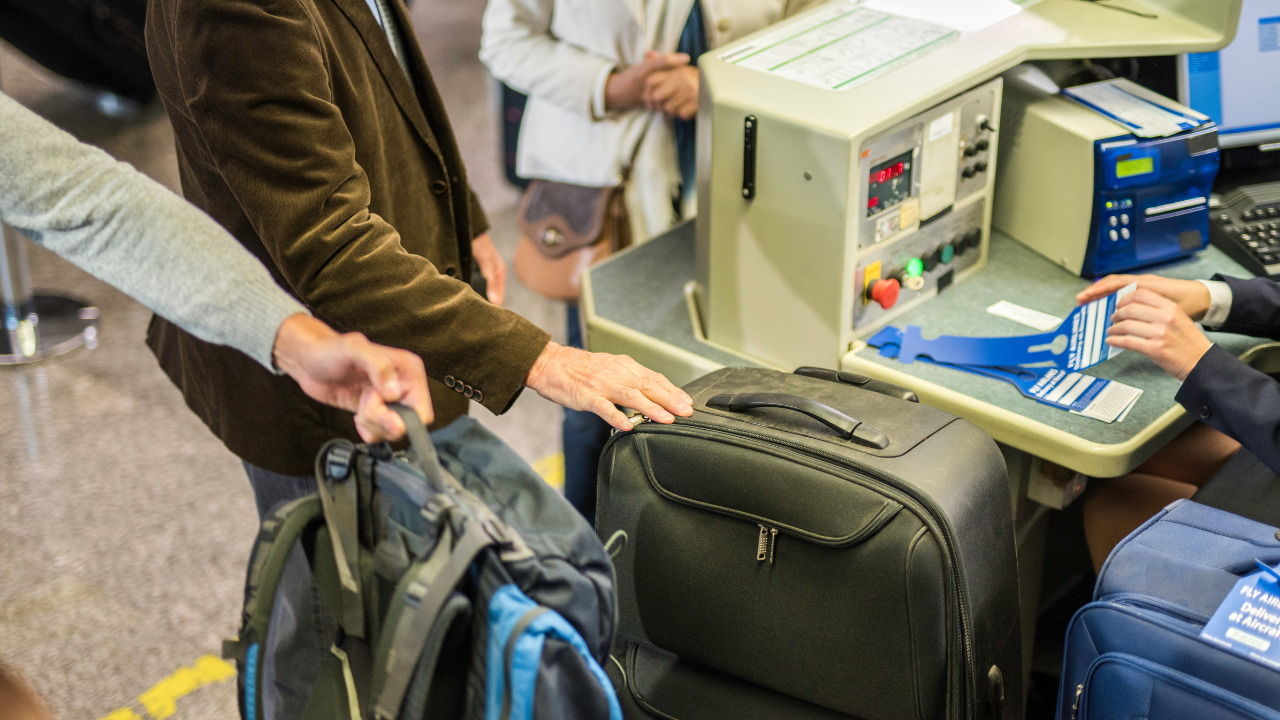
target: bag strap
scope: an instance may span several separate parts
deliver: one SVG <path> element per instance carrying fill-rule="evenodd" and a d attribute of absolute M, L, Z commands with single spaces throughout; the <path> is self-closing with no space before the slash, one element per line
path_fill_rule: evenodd
<path fill-rule="evenodd" d="M 326 471 L 328 456 L 343 440 L 329 442 L 317 456 L 315 467 L 316 482 L 325 520 L 328 527 L 341 589 L 343 616 L 341 623 L 344 632 L 351 637 L 364 638 L 364 606 L 360 582 L 358 522 L 358 489 L 355 474 L 350 469 L 345 477 L 333 479 L 335 486 L 331 492 L 329 477 Z"/>
<path fill-rule="evenodd" d="M 417 458 L 419 466 L 432 490 L 443 493 L 449 482 L 445 478 L 447 473 L 442 466 L 428 432 L 415 410 L 401 403 L 390 403 L 388 407 L 399 414 L 405 426 L 410 445 Z"/>
<path fill-rule="evenodd" d="M 640 150 L 653 119 L 646 114 L 646 120 L 631 152 L 627 163 L 622 169 L 621 173 L 622 181 L 619 187 L 625 187 L 629 180 Z"/>
<path fill-rule="evenodd" d="M 475 523 L 466 523 L 462 536 L 450 547 L 452 534 L 447 521 L 441 524 L 444 530 L 431 555 L 414 570 L 415 576 L 401 600 L 406 606 L 395 628 L 386 662 L 385 680 L 374 709 L 375 720 L 395 720 L 398 716 L 406 693 L 429 636 L 447 599 L 480 552 L 496 542 Z"/>

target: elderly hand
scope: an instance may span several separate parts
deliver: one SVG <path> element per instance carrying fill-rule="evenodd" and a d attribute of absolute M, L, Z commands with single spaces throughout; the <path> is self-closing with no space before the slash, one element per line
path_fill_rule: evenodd
<path fill-rule="evenodd" d="M 1107 345 L 1138 352 L 1148 357 L 1169 374 L 1182 382 L 1212 345 L 1179 303 L 1153 290 L 1141 287 L 1120 299 L 1113 317 L 1113 324 L 1108 332 Z"/>
<path fill-rule="evenodd" d="M 1200 282 L 1176 279 L 1147 274 L 1139 276 L 1129 275 L 1112 275 L 1098 281 L 1077 295 L 1078 304 L 1084 304 L 1111 294 L 1137 281 L 1139 290 L 1148 290 L 1175 303 L 1193 320 L 1200 320 L 1209 309 L 1210 297 L 1208 289 Z"/>
<path fill-rule="evenodd" d="M 664 54 L 649 50 L 641 63 L 626 68 L 617 70 L 610 74 L 606 82 L 605 95 L 605 109 L 610 112 L 632 110 L 646 107 L 645 91 L 647 78 L 655 72 L 665 71 L 689 65 L 689 56 L 682 53 L 674 53 Z"/>
<path fill-rule="evenodd" d="M 684 66 L 653 72 L 646 78 L 643 96 L 645 105 L 650 111 L 661 112 L 669 116 L 685 120 L 693 118 L 698 110 L 699 72 L 696 67 Z"/>
<path fill-rule="evenodd" d="M 588 352 L 550 342 L 538 358 L 529 373 L 526 385 L 543 397 L 571 409 L 594 412 L 618 430 L 629 431 L 633 426 L 626 416 L 616 408 L 615 404 L 631 408 L 660 423 L 673 423 L 674 415 L 687 416 L 692 414 L 691 398 L 673 385 L 662 375 L 645 368 L 627 356 Z"/>
<path fill-rule="evenodd" d="M 494 305 L 502 307 L 505 297 L 506 266 L 504 261 L 494 245 L 490 236 L 486 231 L 472 240 L 472 253 L 481 273 L 487 284 L 487 293 L 489 301 Z"/>
<path fill-rule="evenodd" d="M 374 344 L 358 333 L 339 334 L 320 321 L 305 314 L 297 314 L 289 317 L 280 325 L 273 350 L 276 365 L 296 381 L 307 395 L 321 402 L 356 413 L 355 422 L 361 437 L 370 442 L 400 439 L 405 433 L 405 427 L 399 415 L 387 407 L 387 403 L 399 401 L 413 408 L 426 425 L 434 419 L 424 367 L 420 357 L 407 351 Z"/>

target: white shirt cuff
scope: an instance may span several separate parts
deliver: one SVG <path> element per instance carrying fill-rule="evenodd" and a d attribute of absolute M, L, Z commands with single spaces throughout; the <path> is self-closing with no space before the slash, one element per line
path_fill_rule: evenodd
<path fill-rule="evenodd" d="M 1226 282 L 1209 280 L 1197 280 L 1209 290 L 1210 298 L 1209 308 L 1201 319 L 1203 325 L 1210 328 L 1216 328 L 1225 323 L 1229 315 L 1233 299 L 1231 288 Z"/>
<path fill-rule="evenodd" d="M 607 82 L 609 77 L 616 67 L 614 64 L 607 64 L 599 72 L 595 80 L 592 94 L 591 107 L 592 120 L 602 120 L 607 117 L 606 100 L 606 92 Z"/>

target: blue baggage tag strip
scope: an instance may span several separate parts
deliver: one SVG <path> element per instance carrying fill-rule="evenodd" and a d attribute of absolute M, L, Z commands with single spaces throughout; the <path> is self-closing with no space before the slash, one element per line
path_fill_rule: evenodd
<path fill-rule="evenodd" d="M 1024 396 L 1045 404 L 1108 423 L 1123 418 L 1141 395 L 1143 390 L 1113 381 L 1055 368 L 1028 368 L 1013 366 L 998 367 L 961 365 L 937 362 L 927 357 L 919 357 L 921 361 L 1007 382 L 1014 385 Z M 901 333 L 890 327 L 872 338 L 868 344 L 879 348 L 881 356 L 896 357 L 900 348 L 893 340 L 895 336 L 900 339 Z"/>
<path fill-rule="evenodd" d="M 1256 560 L 1259 570 L 1239 580 L 1201 632 L 1200 637 L 1211 644 L 1274 670 L 1280 670 L 1280 572 Z"/>
<path fill-rule="evenodd" d="M 920 326 L 909 325 L 903 330 L 887 327 L 867 342 L 877 348 L 886 343 L 897 343 L 899 362 L 909 363 L 926 356 L 936 362 L 952 365 L 999 367 L 1038 364 L 1048 364 L 1068 370 L 1083 370 L 1117 355 L 1122 350 L 1106 345 L 1105 340 L 1118 299 L 1137 288 L 1134 283 L 1108 296 L 1076 308 L 1055 331 L 1040 334 L 1008 337 L 965 337 L 944 335 L 930 340 L 923 339 Z"/>

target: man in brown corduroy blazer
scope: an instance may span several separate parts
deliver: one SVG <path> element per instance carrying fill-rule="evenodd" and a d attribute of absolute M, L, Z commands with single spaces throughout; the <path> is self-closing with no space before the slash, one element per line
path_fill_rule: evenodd
<path fill-rule="evenodd" d="M 486 233 L 488 223 L 471 190 L 449 122 L 401 0 L 151 0 L 146 25 L 147 48 L 162 102 L 174 126 L 182 185 L 187 198 L 222 224 L 270 269 L 276 281 L 337 330 L 362 332 L 375 342 L 409 350 L 421 356 L 430 379 L 437 428 L 463 417 L 472 399 L 498 414 L 509 408 L 525 385 L 568 408 L 594 410 L 621 430 L 631 425 L 613 403 L 630 406 L 663 423 L 691 413 L 690 399 L 662 377 L 627 358 L 564 348 L 527 320 L 500 307 L 504 268 Z M 234 350 L 208 345 L 157 316 L 147 339 L 166 373 L 182 391 L 187 403 L 246 465 L 262 514 L 278 500 L 305 494 L 317 451 L 331 437 L 357 438 L 351 415 L 312 402 L 288 379 L 276 377 Z M 474 257 L 489 283 L 492 304 L 468 286 Z"/>
<path fill-rule="evenodd" d="M 619 426 L 625 423 L 605 401 L 622 402 L 666 420 L 662 405 L 678 412 L 686 397 L 658 375 L 611 356 L 569 353 L 524 318 L 485 300 L 468 286 L 473 256 L 500 293 L 502 264 L 486 232 L 488 225 L 467 178 L 445 111 L 400 0 L 151 0 L 146 27 L 148 50 L 161 98 L 174 126 L 182 184 L 186 197 L 218 220 L 272 271 L 274 278 L 335 329 L 363 332 L 376 342 L 412 350 L 423 358 L 430 378 L 437 428 L 466 413 L 469 398 L 500 414 L 509 407 L 526 384 L 560 403 L 598 411 Z M 250 464 L 283 475 L 309 476 L 319 445 L 335 436 L 356 437 L 351 416 L 310 402 L 294 384 L 271 375 L 237 352 L 204 343 L 156 317 L 147 338 L 161 364 L 196 412 L 234 453 Z M 573 392 L 586 382 L 589 392 Z"/>

